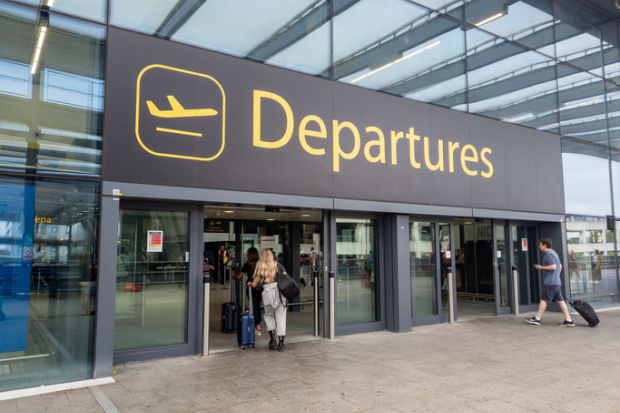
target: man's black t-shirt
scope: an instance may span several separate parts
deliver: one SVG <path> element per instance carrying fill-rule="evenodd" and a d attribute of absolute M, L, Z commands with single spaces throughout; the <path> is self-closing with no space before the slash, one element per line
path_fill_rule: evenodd
<path fill-rule="evenodd" d="M 248 281 L 252 281 L 254 277 L 254 273 L 255 269 L 256 261 L 251 261 L 253 262 L 248 262 L 244 263 L 243 268 L 242 266 L 241 272 L 246 274 L 248 278 Z"/>

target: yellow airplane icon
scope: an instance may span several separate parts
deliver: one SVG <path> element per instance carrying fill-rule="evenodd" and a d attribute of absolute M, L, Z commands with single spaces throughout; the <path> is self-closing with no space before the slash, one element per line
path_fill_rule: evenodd
<path fill-rule="evenodd" d="M 151 115 L 160 118 L 177 118 L 200 117 L 214 116 L 218 114 L 217 110 L 210 108 L 186 109 L 183 106 L 173 95 L 167 95 L 167 99 L 170 105 L 171 109 L 167 110 L 162 110 L 157 107 L 153 101 L 149 100 L 146 101 L 147 106 Z"/>

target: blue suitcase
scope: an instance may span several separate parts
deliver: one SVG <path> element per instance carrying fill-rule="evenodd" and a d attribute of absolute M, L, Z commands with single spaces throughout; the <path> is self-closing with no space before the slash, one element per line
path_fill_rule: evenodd
<path fill-rule="evenodd" d="M 238 345 L 243 349 L 247 347 L 255 348 L 255 319 L 253 314 L 252 299 L 251 291 L 249 285 L 247 288 L 249 299 L 249 307 L 245 308 L 239 319 L 237 334 Z"/>

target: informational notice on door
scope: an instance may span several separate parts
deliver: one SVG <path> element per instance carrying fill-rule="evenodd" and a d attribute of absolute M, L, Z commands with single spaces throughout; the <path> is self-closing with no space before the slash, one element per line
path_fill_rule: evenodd
<path fill-rule="evenodd" d="M 163 231 L 159 230 L 148 230 L 147 233 L 147 252 L 163 252 L 163 235 L 164 237 Z"/>
<path fill-rule="evenodd" d="M 521 241 L 521 248 L 523 252 L 529 251 L 528 250 L 528 239 L 526 238 L 522 238 Z"/>

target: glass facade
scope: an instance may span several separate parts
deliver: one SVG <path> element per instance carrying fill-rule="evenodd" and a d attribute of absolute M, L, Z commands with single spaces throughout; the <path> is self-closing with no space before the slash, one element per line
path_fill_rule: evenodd
<path fill-rule="evenodd" d="M 566 209 L 566 233 L 571 293 L 600 307 L 616 305 L 619 299 L 618 226 L 612 226 L 620 200 L 620 11 L 610 5 L 582 0 L 281 0 L 250 1 L 228 0 L 153 0 L 147 3 L 125 0 L 0 0 L 0 206 L 0 301 L 0 331 L 14 322 L 15 339 L 0 334 L 0 373 L 7 364 L 12 374 L 0 376 L 0 390 L 90 377 L 92 320 L 98 215 L 104 105 L 106 24 L 320 77 L 561 135 Z M 347 276 L 339 281 L 338 322 L 345 325 L 379 320 L 375 236 L 375 222 L 371 220 L 338 220 L 338 270 Z M 441 284 L 441 274 L 434 276 L 418 264 L 435 253 L 426 246 L 412 247 L 412 285 L 427 283 L 433 277 Z M 413 290 L 414 313 L 432 315 L 441 311 L 423 290 Z M 456 283 L 461 293 L 469 281 L 469 268 L 456 257 Z M 522 304 L 537 300 L 536 283 L 523 285 Z M 505 275 L 500 275 L 501 306 L 508 301 Z M 532 257 L 516 254 L 514 259 L 524 266 Z M 517 236 L 531 238 L 531 228 L 523 228 Z M 421 243 L 422 228 L 411 229 Z"/>
<path fill-rule="evenodd" d="M 2 1 L 0 5 L 0 169 L 15 172 L 65 174 L 88 176 L 100 175 L 104 83 L 103 74 L 105 35 L 105 27 L 60 15 L 46 9 L 27 8 Z"/>
<path fill-rule="evenodd" d="M 97 232 L 99 183 L 27 178 L 0 178 L 0 283 L 0 391 L 90 378 L 95 305 L 94 301 L 97 258 Z"/>
<path fill-rule="evenodd" d="M 104 20 L 104 1 L 57 0 L 52 7 L 32 1 L 16 2 L 0 1 L 0 391 L 88 379 L 92 378 L 96 283 L 97 279 L 99 200 L 104 82 L 103 72 L 105 37 L 105 26 L 92 22 Z M 90 20 L 77 19 L 69 15 L 76 15 Z"/>

